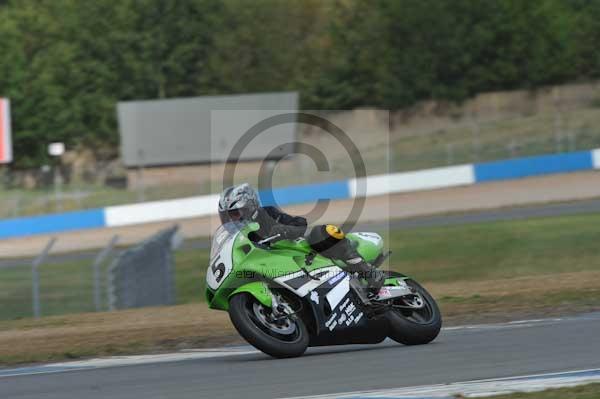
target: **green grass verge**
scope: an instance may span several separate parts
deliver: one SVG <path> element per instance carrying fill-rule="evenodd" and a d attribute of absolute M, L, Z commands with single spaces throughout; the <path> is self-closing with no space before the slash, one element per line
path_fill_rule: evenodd
<path fill-rule="evenodd" d="M 600 384 L 597 383 L 591 384 L 568 388 L 552 389 L 539 392 L 507 394 L 509 395 L 492 396 L 491 399 L 596 399 L 600 398 Z"/>
<path fill-rule="evenodd" d="M 93 282 L 91 266 L 85 262 L 79 261 L 56 265 L 45 265 L 39 268 L 41 312 L 45 316 L 92 311 L 94 310 L 93 290 L 92 286 Z M 12 319 L 32 316 L 32 271 L 29 265 L 0 268 L 0 319 Z"/>
<path fill-rule="evenodd" d="M 393 231 L 385 236 L 393 253 L 390 263 L 395 269 L 426 283 L 437 283 L 470 282 L 558 273 L 600 270 L 600 253 L 598 244 L 600 240 L 600 215 L 583 215 L 530 220 Z M 43 316 L 89 311 L 93 311 L 92 271 L 88 262 L 72 262 L 61 265 L 47 265 L 40 268 L 42 311 Z M 31 316 L 31 271 L 28 266 L 0 269 L 0 319 L 12 319 Z M 181 304 L 204 301 L 205 271 L 208 264 L 208 250 L 191 250 L 176 252 L 176 280 L 177 302 Z M 585 298 L 575 291 L 569 290 L 547 293 L 548 305 L 568 303 L 600 304 L 600 283 L 598 290 L 587 292 Z M 490 297 L 481 298 L 470 294 L 463 296 L 440 297 L 442 302 L 454 303 L 490 301 Z"/>
<path fill-rule="evenodd" d="M 542 274 L 600 270 L 600 253 L 598 244 L 600 240 L 600 214 L 548 218 L 466 225 L 391 231 L 384 235 L 388 246 L 393 252 L 389 262 L 395 269 L 424 282 L 480 281 L 494 279 L 520 277 Z M 198 300 L 194 281 L 199 280 L 203 290 L 205 270 L 208 261 L 206 251 L 198 250 L 177 254 L 179 292 L 182 303 Z"/>
<path fill-rule="evenodd" d="M 391 142 L 394 163 L 391 167 L 394 171 L 412 170 L 465 163 L 490 161 L 509 158 L 590 149 L 600 147 L 600 132 L 599 128 L 600 112 L 594 107 L 566 111 L 561 114 L 562 119 L 561 134 L 557 137 L 554 133 L 556 129 L 556 114 L 551 112 L 528 115 L 519 118 L 505 119 L 480 123 L 477 130 L 468 123 L 448 126 L 433 132 L 400 138 Z M 363 154 L 367 159 L 371 154 Z"/>
<path fill-rule="evenodd" d="M 394 252 L 391 261 L 395 268 L 422 281 L 445 282 L 464 280 L 482 280 L 544 274 L 593 270 L 600 270 L 600 253 L 598 244 L 600 240 L 600 215 L 570 216 L 445 227 L 416 229 L 392 232 L 389 241 L 390 247 Z"/>

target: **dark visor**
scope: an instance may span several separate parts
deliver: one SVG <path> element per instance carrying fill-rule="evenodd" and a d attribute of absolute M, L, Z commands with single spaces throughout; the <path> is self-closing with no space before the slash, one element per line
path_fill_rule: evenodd
<path fill-rule="evenodd" d="M 240 220 L 242 215 L 240 211 L 238 210 L 230 210 L 228 213 L 230 218 L 232 221 L 236 221 Z"/>

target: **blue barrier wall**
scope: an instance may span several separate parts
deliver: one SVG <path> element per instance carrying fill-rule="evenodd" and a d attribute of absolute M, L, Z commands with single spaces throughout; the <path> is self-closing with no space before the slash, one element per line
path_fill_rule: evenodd
<path fill-rule="evenodd" d="M 472 168 L 476 183 L 512 179 L 556 173 L 562 173 L 600 168 L 600 150 L 595 150 L 552 155 L 546 155 L 461 166 Z M 19 237 L 36 234 L 53 233 L 72 230 L 107 227 L 105 215 L 109 208 L 83 211 L 0 220 L 0 238 Z M 272 205 L 283 206 L 295 204 L 314 202 L 320 199 L 332 200 L 347 199 L 351 197 L 350 188 L 352 180 L 339 181 L 286 187 L 260 191 L 259 195 L 263 205 Z M 417 190 L 423 187 L 422 181 L 416 181 L 414 172 L 396 174 L 388 176 L 397 184 L 392 184 L 385 179 L 387 183 L 381 183 L 381 176 L 367 177 L 367 184 L 378 185 L 385 184 L 385 190 L 374 190 L 375 195 L 398 192 L 397 187 L 402 187 L 403 192 L 412 187 Z M 198 216 L 206 216 L 209 210 L 205 207 L 213 206 L 211 201 L 200 201 L 204 204 L 204 209 L 199 209 Z M 176 219 L 177 215 L 169 215 L 167 210 L 159 215 L 161 220 Z M 152 205 L 152 209 L 161 209 L 161 201 L 139 205 L 142 206 Z M 464 179 L 457 179 L 449 185 L 466 185 Z M 170 200 L 165 209 L 172 209 L 172 202 L 178 200 Z M 594 151 L 596 154 L 596 165 L 594 165 Z M 132 222 L 117 224 L 122 225 L 132 224 Z M 215 201 L 214 208 L 215 214 L 217 205 Z M 181 199 L 187 203 L 190 199 Z M 154 221 L 151 216 L 147 221 Z M 450 182 L 453 175 L 449 175 Z"/>
<path fill-rule="evenodd" d="M 592 153 L 588 151 L 561 154 L 537 156 L 477 164 L 474 165 L 476 182 L 485 182 L 520 178 L 539 175 L 571 172 L 576 171 L 593 169 L 593 164 Z"/>
<path fill-rule="evenodd" d="M 94 209 L 82 211 L 70 212 L 55 214 L 0 220 L 0 238 L 16 237 L 55 232 L 84 229 L 105 227 L 104 209 Z"/>
<path fill-rule="evenodd" d="M 336 200 L 339 199 L 348 199 L 350 196 L 348 184 L 346 180 L 332 182 L 293 186 L 279 188 L 275 188 L 271 190 L 262 190 L 258 193 L 263 206 L 284 206 L 294 204 L 313 202 L 322 199 Z"/>

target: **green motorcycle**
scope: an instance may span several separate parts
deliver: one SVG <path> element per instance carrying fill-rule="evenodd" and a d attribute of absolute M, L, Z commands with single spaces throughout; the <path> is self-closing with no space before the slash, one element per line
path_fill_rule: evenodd
<path fill-rule="evenodd" d="M 278 235 L 257 242 L 250 239 L 259 228 L 257 223 L 232 222 L 223 225 L 215 232 L 211 250 L 211 259 L 206 278 L 207 283 L 206 296 L 210 308 L 228 311 L 234 327 L 245 340 L 261 351 L 276 358 L 301 356 L 309 346 L 380 343 L 387 337 L 406 345 L 427 344 L 437 337 L 441 328 L 441 314 L 435 301 L 429 293 L 415 281 L 399 273 L 389 272 L 383 288 L 374 296 L 367 295 L 364 281 L 357 275 L 344 271 L 344 264 L 315 253 L 305 239 L 280 240 Z M 365 260 L 378 268 L 387 256 L 383 251 L 383 240 L 377 233 L 351 233 L 346 236 Z"/>

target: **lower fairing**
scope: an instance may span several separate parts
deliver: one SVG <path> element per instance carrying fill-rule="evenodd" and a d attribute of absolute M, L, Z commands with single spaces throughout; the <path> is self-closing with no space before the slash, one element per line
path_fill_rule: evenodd
<path fill-rule="evenodd" d="M 354 291 L 344 287 L 342 293 L 332 303 L 331 292 L 331 287 L 324 287 L 314 290 L 307 301 L 310 306 L 315 320 L 314 329 L 310 338 L 310 346 L 340 345 L 353 344 L 373 344 L 382 342 L 388 336 L 388 323 L 385 317 L 368 318 L 363 308 L 362 303 Z M 336 285 L 341 288 L 346 284 L 343 279 Z"/>

